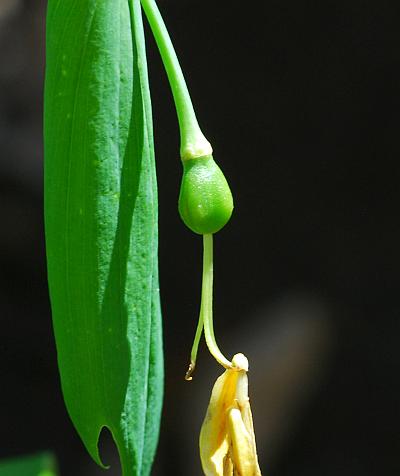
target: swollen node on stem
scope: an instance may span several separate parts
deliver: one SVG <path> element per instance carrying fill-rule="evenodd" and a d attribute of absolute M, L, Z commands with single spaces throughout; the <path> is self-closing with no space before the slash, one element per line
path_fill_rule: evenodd
<path fill-rule="evenodd" d="M 229 187 L 223 174 L 213 159 L 211 145 L 203 134 L 199 126 L 184 76 L 169 34 L 157 5 L 154 0 L 140 0 L 157 43 L 172 91 L 178 117 L 181 137 L 181 154 L 184 170 L 179 201 L 179 210 L 182 218 L 186 225 L 197 234 L 210 234 L 218 231 L 226 224 L 230 217 L 233 209 L 233 201 Z"/>
<path fill-rule="evenodd" d="M 223 173 L 216 163 L 211 155 L 191 160 L 183 160 L 183 174 L 180 191 L 179 200 L 179 212 L 182 219 L 187 226 L 194 232 L 200 234 L 213 234 L 223 228 L 230 218 L 233 210 L 233 198 L 228 184 Z"/>

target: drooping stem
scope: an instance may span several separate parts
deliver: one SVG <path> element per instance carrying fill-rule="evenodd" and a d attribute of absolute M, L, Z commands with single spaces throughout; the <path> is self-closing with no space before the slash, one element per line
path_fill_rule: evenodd
<path fill-rule="evenodd" d="M 170 37 L 159 10 L 154 0 L 141 0 L 142 5 L 159 49 L 172 91 L 177 112 L 180 129 L 181 139 L 181 158 L 184 160 L 210 155 L 212 151 L 211 145 L 204 136 L 199 126 L 193 107 L 189 92 L 175 51 Z"/>
<path fill-rule="evenodd" d="M 210 352 L 219 363 L 226 368 L 232 368 L 232 364 L 221 352 L 216 342 L 213 324 L 213 234 L 203 235 L 203 244 L 204 248 L 203 261 L 202 302 L 202 311 L 204 323 L 204 330 L 206 343 Z"/>
<path fill-rule="evenodd" d="M 198 324 L 191 352 L 191 361 L 185 376 L 185 380 L 192 380 L 192 375 L 195 368 L 199 343 L 204 327 L 205 338 L 208 349 L 215 359 L 225 368 L 233 368 L 235 365 L 224 356 L 217 345 L 213 325 L 213 234 L 205 234 L 203 237 L 203 267 L 202 284 L 201 305 Z"/>
<path fill-rule="evenodd" d="M 192 375 L 195 369 L 197 357 L 199 343 L 203 330 L 204 323 L 203 318 L 203 307 L 201 306 L 198 323 L 195 336 L 192 347 L 189 367 L 184 378 L 189 381 L 192 380 Z"/>

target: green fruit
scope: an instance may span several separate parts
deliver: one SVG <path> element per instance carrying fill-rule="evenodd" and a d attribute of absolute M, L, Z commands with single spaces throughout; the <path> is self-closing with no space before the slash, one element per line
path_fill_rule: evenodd
<path fill-rule="evenodd" d="M 189 228 L 196 233 L 201 234 L 213 234 L 223 228 L 230 218 L 233 210 L 233 198 L 228 184 L 221 170 L 215 162 L 212 156 L 207 156 L 183 161 L 184 170 L 181 185 L 179 200 L 179 212 L 182 219 Z"/>

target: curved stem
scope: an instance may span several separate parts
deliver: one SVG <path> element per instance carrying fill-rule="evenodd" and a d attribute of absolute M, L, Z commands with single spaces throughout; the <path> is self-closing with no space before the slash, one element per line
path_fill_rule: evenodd
<path fill-rule="evenodd" d="M 211 146 L 201 131 L 197 121 L 188 89 L 175 51 L 171 40 L 159 10 L 154 0 L 140 0 L 159 49 L 172 91 L 177 112 L 180 129 L 181 139 L 181 159 L 191 159 L 211 154 L 212 150 Z"/>
<path fill-rule="evenodd" d="M 213 245 L 213 234 L 207 234 L 203 236 L 204 253 L 203 256 L 203 271 L 202 294 L 202 304 L 204 324 L 204 330 L 206 343 L 210 352 L 221 365 L 226 368 L 232 368 L 232 364 L 221 352 L 216 342 L 213 325 Z"/>
<path fill-rule="evenodd" d="M 203 309 L 201 305 L 197 328 L 191 351 L 191 358 L 189 366 L 185 376 L 185 380 L 192 381 L 192 375 L 195 369 L 197 357 L 199 343 L 203 330 L 204 323 L 203 316 Z"/>

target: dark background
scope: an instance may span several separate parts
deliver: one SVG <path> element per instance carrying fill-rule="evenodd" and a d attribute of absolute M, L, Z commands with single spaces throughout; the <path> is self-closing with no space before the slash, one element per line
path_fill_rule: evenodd
<path fill-rule="evenodd" d="M 400 336 L 399 272 L 400 268 L 399 186 L 400 126 L 400 7 L 397 2 L 349 0 L 251 2 L 203 0 L 159 0 L 184 70 L 201 126 L 214 147 L 215 156 L 229 180 L 235 197 L 235 213 L 229 225 L 216 236 L 215 318 L 217 335 L 226 354 L 244 351 L 251 361 L 250 387 L 262 473 L 277 476 L 398 475 L 400 470 L 399 398 Z M 103 471 L 90 461 L 69 420 L 61 397 L 46 281 L 42 202 L 42 106 L 45 2 L 41 0 L 0 0 L 0 382 L 0 459 L 46 449 L 56 452 L 63 476 L 103 475 Z M 160 202 L 160 265 L 166 365 L 166 392 L 159 450 L 153 475 L 201 475 L 196 441 L 213 382 L 219 370 L 202 346 L 197 373 L 191 384 L 183 380 L 196 323 L 200 295 L 201 239 L 184 228 L 176 209 L 181 171 L 177 123 L 169 89 L 155 45 L 148 34 L 148 54 L 153 105 Z M 104 459 L 113 465 L 108 475 L 119 474 L 115 453 L 107 436 L 102 443 Z"/>

